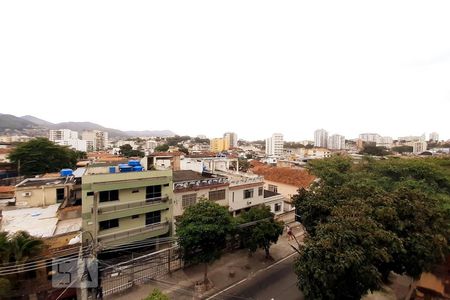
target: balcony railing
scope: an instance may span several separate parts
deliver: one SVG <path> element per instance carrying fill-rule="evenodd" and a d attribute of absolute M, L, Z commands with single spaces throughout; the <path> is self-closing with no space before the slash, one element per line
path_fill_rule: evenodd
<path fill-rule="evenodd" d="M 167 222 L 156 223 L 147 225 L 143 227 L 135 228 L 127 230 L 112 233 L 100 234 L 98 237 L 99 241 L 104 242 L 114 241 L 116 240 L 129 238 L 143 233 L 146 233 L 163 229 L 167 229 L 168 230 L 170 225 L 168 220 Z"/>
<path fill-rule="evenodd" d="M 237 179 L 230 180 L 230 186 L 236 186 L 249 184 L 256 183 L 260 183 L 264 182 L 264 177 L 260 176 L 256 176 L 258 177 L 245 177 Z"/>
<path fill-rule="evenodd" d="M 163 197 L 147 198 L 147 199 L 136 201 L 125 202 L 114 204 L 101 204 L 98 209 L 99 214 L 115 212 L 123 210 L 131 209 L 149 206 L 164 203 L 168 201 L 169 197 L 165 196 Z"/>
<path fill-rule="evenodd" d="M 229 179 L 225 177 L 218 177 L 214 178 L 209 178 L 205 179 L 193 180 L 177 182 L 174 183 L 174 190 L 180 190 L 193 188 L 197 188 L 207 186 L 222 184 L 226 184 L 229 183 Z"/>

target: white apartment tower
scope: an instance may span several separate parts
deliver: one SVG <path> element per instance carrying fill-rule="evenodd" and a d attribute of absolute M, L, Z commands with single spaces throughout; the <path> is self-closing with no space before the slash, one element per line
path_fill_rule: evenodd
<path fill-rule="evenodd" d="M 78 132 L 67 129 L 60 129 L 56 130 L 50 130 L 49 133 L 49 140 L 54 142 L 62 140 L 66 141 L 70 140 L 74 140 L 78 139 Z"/>
<path fill-rule="evenodd" d="M 228 132 L 226 133 L 225 133 L 223 138 L 224 140 L 224 144 L 229 147 L 224 147 L 227 149 L 225 150 L 229 150 L 231 148 L 235 148 L 238 146 L 237 141 L 238 141 L 237 134 L 232 132 Z"/>
<path fill-rule="evenodd" d="M 418 154 L 419 154 L 427 150 L 427 142 L 423 141 L 414 141 L 416 142 L 412 142 L 413 149 L 413 153 Z"/>
<path fill-rule="evenodd" d="M 314 146 L 316 147 L 320 147 L 327 148 L 328 144 L 328 133 L 326 130 L 322 129 L 319 129 L 314 132 Z"/>
<path fill-rule="evenodd" d="M 108 132 L 107 132 L 95 130 L 91 131 L 83 131 L 82 134 L 82 139 L 87 141 L 91 141 L 93 143 L 88 143 L 89 147 L 88 151 L 97 151 L 106 149 L 108 145 Z"/>
<path fill-rule="evenodd" d="M 345 136 L 337 134 L 334 134 L 330 136 L 328 140 L 328 149 L 337 150 L 341 150 L 345 149 Z"/>
<path fill-rule="evenodd" d="M 274 133 L 271 138 L 266 139 L 266 155 L 274 155 L 281 156 L 283 152 L 284 143 L 283 139 L 283 135 L 280 133 Z"/>
<path fill-rule="evenodd" d="M 429 134 L 429 140 L 432 141 L 436 142 L 439 141 L 439 134 L 437 132 L 433 132 Z"/>

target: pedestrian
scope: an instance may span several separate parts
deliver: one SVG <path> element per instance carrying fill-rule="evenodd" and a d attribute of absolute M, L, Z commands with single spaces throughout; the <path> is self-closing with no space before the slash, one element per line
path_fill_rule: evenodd
<path fill-rule="evenodd" d="M 286 227 L 288 237 L 288 241 L 291 240 L 293 240 L 293 235 L 292 230 L 287 224 Z"/>

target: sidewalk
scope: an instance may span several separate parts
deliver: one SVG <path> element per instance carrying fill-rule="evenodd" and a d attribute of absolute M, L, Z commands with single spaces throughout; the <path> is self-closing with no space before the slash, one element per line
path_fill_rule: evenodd
<path fill-rule="evenodd" d="M 248 251 L 244 249 L 224 254 L 221 259 L 208 266 L 208 277 L 214 286 L 205 293 L 200 295 L 194 291 L 194 286 L 195 282 L 203 280 L 203 265 L 192 266 L 178 271 L 159 279 L 146 284 L 134 287 L 121 294 L 114 294 L 104 299 L 112 299 L 125 300 L 134 299 L 143 299 L 150 294 L 153 289 L 157 288 L 172 299 L 180 300 L 204 299 L 247 277 L 251 276 L 257 271 L 267 267 L 277 261 L 295 252 L 292 248 L 289 243 L 296 245 L 295 241 L 288 241 L 286 232 L 283 232 L 277 243 L 270 248 L 270 253 L 274 260 L 266 260 L 265 255 L 263 250 L 259 249 L 254 253 L 252 257 L 248 257 Z M 289 223 L 292 229 L 299 242 L 303 241 L 303 231 L 300 223 Z"/>

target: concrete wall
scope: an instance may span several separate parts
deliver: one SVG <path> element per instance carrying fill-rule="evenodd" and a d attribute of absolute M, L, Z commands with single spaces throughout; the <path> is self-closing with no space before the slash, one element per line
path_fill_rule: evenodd
<path fill-rule="evenodd" d="M 229 205 L 231 211 L 234 211 L 248 207 L 264 203 L 264 197 L 262 192 L 262 195 L 258 195 L 258 191 L 259 187 L 263 188 L 263 182 L 260 183 L 245 185 L 230 187 Z M 253 189 L 253 198 L 244 199 L 244 191 L 248 189 Z"/>
<path fill-rule="evenodd" d="M 282 195 L 289 200 L 290 200 L 293 195 L 297 194 L 298 187 L 293 185 L 290 185 L 282 183 L 272 181 L 264 179 L 264 185 L 265 189 L 269 190 L 268 186 L 270 185 L 274 185 L 277 186 L 277 192 Z"/>
<path fill-rule="evenodd" d="M 173 214 L 174 216 L 178 216 L 182 215 L 184 211 L 182 207 L 182 196 L 195 193 L 197 196 L 197 203 L 199 199 L 204 198 L 209 200 L 209 192 L 211 191 L 215 191 L 225 189 L 225 198 L 224 200 L 214 201 L 218 204 L 222 206 L 228 206 L 229 202 L 228 200 L 229 198 L 229 193 L 228 186 L 223 186 L 219 187 L 208 187 L 203 189 L 187 191 L 179 192 L 174 193 L 173 200 Z"/>
<path fill-rule="evenodd" d="M 16 188 L 15 196 L 16 200 L 16 206 L 22 206 L 35 207 L 46 206 L 56 204 L 56 189 L 64 188 L 64 184 L 59 186 L 49 186 L 22 188 Z M 31 196 L 24 196 L 25 193 L 31 193 Z M 67 194 L 67 191 L 64 192 Z"/>

